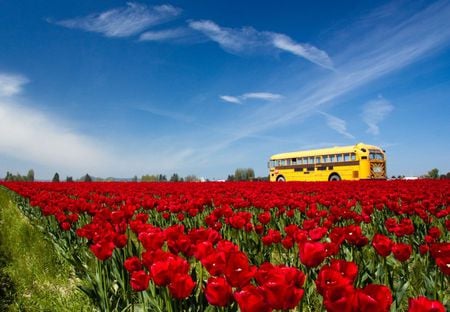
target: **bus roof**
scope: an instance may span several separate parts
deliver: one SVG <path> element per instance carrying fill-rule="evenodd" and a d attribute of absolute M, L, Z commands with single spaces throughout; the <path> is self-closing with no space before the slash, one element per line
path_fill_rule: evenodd
<path fill-rule="evenodd" d="M 376 146 L 362 143 L 357 143 L 359 144 L 348 146 L 339 146 L 328 148 L 317 149 L 309 150 L 298 151 L 283 153 L 272 155 L 270 159 L 283 159 L 300 157 L 313 156 L 332 154 L 341 153 L 345 153 L 354 152 L 358 149 L 364 148 L 368 150 L 369 149 L 375 149 L 383 152 L 382 149 Z"/>

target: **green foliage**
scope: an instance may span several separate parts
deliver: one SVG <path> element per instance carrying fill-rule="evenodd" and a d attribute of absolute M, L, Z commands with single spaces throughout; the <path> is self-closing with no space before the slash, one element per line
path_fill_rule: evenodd
<path fill-rule="evenodd" d="M 81 181 L 86 182 L 92 182 L 92 177 L 88 174 L 87 174 L 81 178 Z"/>
<path fill-rule="evenodd" d="M 60 182 L 59 174 L 56 172 L 54 175 L 53 180 L 52 178 L 52 182 Z"/>
<path fill-rule="evenodd" d="M 187 175 L 184 180 L 187 182 L 197 182 L 201 180 L 195 175 Z"/>
<path fill-rule="evenodd" d="M 170 181 L 171 182 L 178 182 L 179 180 L 179 175 L 176 173 L 175 173 L 171 176 Z"/>
<path fill-rule="evenodd" d="M 27 174 L 27 178 L 26 176 L 27 181 L 32 182 L 34 181 L 34 178 L 35 174 L 33 169 L 30 169 Z"/>
<path fill-rule="evenodd" d="M 439 170 L 436 168 L 434 168 L 427 173 L 427 177 L 433 179 L 438 179 L 439 177 Z"/>
<path fill-rule="evenodd" d="M 160 182 L 167 181 L 167 180 L 166 176 L 161 174 L 153 175 L 147 175 L 149 174 L 141 176 L 141 181 L 144 182 Z"/>
<path fill-rule="evenodd" d="M 33 182 L 34 180 L 34 170 L 32 169 L 30 169 L 27 174 L 26 176 L 22 176 L 21 174 L 17 173 L 15 175 L 8 171 L 5 176 L 4 181 L 9 181 L 13 182 L 22 181 L 26 181 Z"/>
<path fill-rule="evenodd" d="M 51 243 L 46 239 L 44 234 L 31 224 L 29 220 L 22 215 L 15 204 L 11 200 L 10 193 L 1 186 L 0 191 L 0 235 L 1 239 L 0 252 L 9 256 L 4 261 L 3 273 L 8 275 L 10 280 L 3 278 L 1 282 L 8 282 L 15 285 L 16 290 L 15 301 L 8 307 L 12 311 L 93 311 L 89 299 L 78 290 L 77 286 L 80 282 L 75 276 L 70 265 L 56 253 Z"/>
<path fill-rule="evenodd" d="M 251 168 L 239 168 L 235 170 L 235 172 L 233 178 L 234 181 L 249 181 L 254 180 L 255 176 L 254 170 Z"/>

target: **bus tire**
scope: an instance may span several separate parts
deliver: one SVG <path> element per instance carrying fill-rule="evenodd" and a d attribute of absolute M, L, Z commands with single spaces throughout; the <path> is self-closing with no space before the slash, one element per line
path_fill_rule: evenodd
<path fill-rule="evenodd" d="M 340 181 L 341 179 L 341 178 L 338 174 L 334 173 L 332 174 L 331 174 L 328 180 L 331 181 Z"/>
<path fill-rule="evenodd" d="M 286 181 L 285 177 L 280 175 L 280 176 L 277 177 L 276 181 L 279 182 L 286 182 Z"/>

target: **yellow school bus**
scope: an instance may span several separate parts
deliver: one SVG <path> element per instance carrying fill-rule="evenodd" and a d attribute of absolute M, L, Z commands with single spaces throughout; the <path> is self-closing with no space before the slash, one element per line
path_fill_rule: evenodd
<path fill-rule="evenodd" d="M 386 179 L 386 162 L 385 151 L 379 147 L 362 143 L 351 146 L 346 146 L 309 150 L 276 154 L 271 156 L 268 164 L 270 181 L 329 181 L 350 180 L 373 179 Z"/>

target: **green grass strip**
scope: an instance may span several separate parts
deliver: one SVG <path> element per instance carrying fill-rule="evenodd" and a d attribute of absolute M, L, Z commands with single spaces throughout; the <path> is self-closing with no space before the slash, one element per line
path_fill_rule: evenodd
<path fill-rule="evenodd" d="M 71 266 L 57 254 L 52 243 L 46 239 L 44 234 L 23 215 L 10 197 L 11 192 L 0 186 L 0 255 L 2 255 L 3 263 L 0 269 L 3 276 L 8 276 L 8 284 L 4 284 L 5 288 L 15 289 L 15 300 L 8 305 L 9 311 L 92 311 L 94 310 L 87 297 L 76 287 L 82 282 L 76 278 Z"/>

